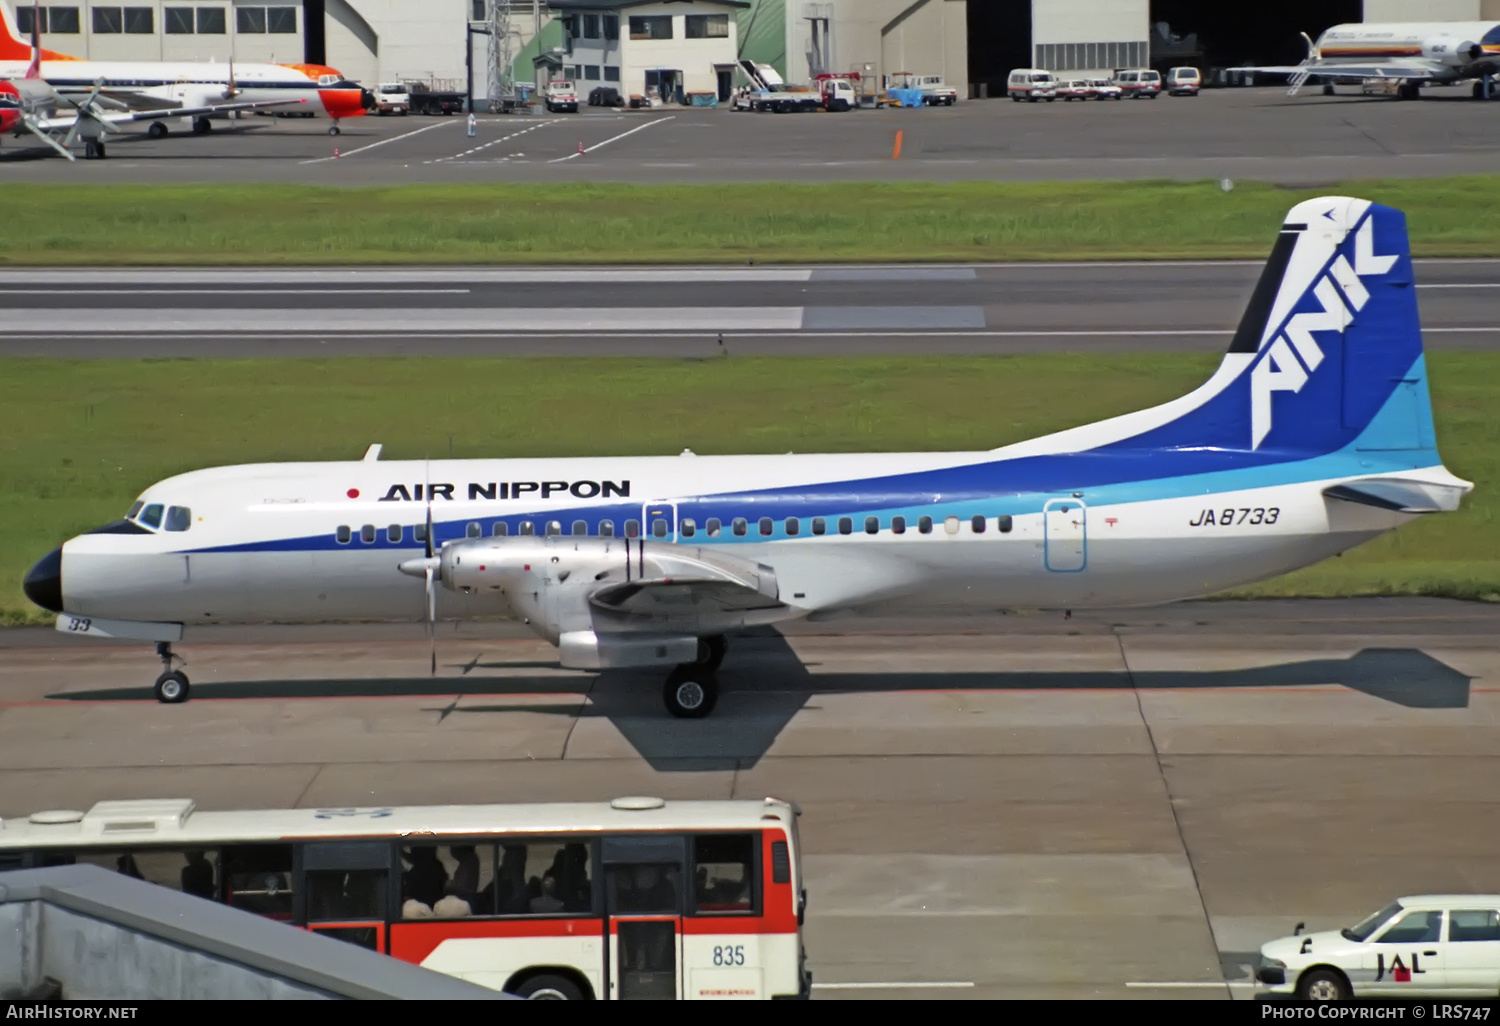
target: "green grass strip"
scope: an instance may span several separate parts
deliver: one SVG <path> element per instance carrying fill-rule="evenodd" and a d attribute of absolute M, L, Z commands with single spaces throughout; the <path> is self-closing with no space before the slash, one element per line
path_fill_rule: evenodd
<path fill-rule="evenodd" d="M 613 454 L 748 453 L 967 450 L 989 448 L 1159 403 L 1188 391 L 1209 375 L 1218 357 L 1169 355 L 934 358 L 739 358 L 703 360 L 563 359 L 387 359 L 192 361 L 6 361 L 0 380 L 0 622 L 39 622 L 45 617 L 21 595 L 20 580 L 34 560 L 71 535 L 119 517 L 145 486 L 175 473 L 216 465 L 261 461 L 357 459 L 371 441 L 384 443 L 386 458 L 552 457 Z M 1279 595 L 1430 594 L 1500 600 L 1500 531 L 1496 530 L 1500 465 L 1500 353 L 1449 352 L 1429 355 L 1440 445 L 1449 468 L 1480 485 L 1458 513 L 1426 517 L 1351 553 L 1251 591 Z"/>
<path fill-rule="evenodd" d="M 273 185 L 6 185 L 6 216 L 0 219 L 0 264 L 269 264 L 718 263 L 814 261 L 954 261 L 1264 257 L 1287 209 L 1310 196 L 1337 193 L 1373 199 L 1408 212 L 1413 249 L 1420 256 L 1489 256 L 1500 233 L 1500 175 L 1344 183 L 1299 191 L 1246 181 L 1227 193 L 1211 182 L 915 183 L 648 185 L 420 185 L 356 188 Z"/>

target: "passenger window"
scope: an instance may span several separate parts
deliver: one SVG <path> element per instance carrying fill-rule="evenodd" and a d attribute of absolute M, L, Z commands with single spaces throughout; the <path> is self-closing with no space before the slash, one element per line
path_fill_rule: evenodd
<path fill-rule="evenodd" d="M 674 913 L 679 912 L 680 870 L 677 865 L 638 863 L 610 867 L 608 878 L 610 893 L 610 907 L 619 913 Z"/>
<path fill-rule="evenodd" d="M 1440 935 L 1442 919 L 1442 911 L 1414 911 L 1408 913 L 1391 926 L 1377 939 L 1377 943 L 1385 944 L 1436 943 Z"/>
<path fill-rule="evenodd" d="M 553 520 L 546 523 L 546 536 L 560 536 L 562 529 L 560 521 Z"/>
<path fill-rule="evenodd" d="M 307 917 L 310 922 L 336 922 L 346 920 L 385 919 L 387 869 L 356 869 L 352 870 L 310 870 L 306 872 L 307 902 Z"/>
<path fill-rule="evenodd" d="M 959 533 L 960 522 L 958 516 L 947 516 L 944 521 L 945 532 L 950 535 L 955 535 Z"/>
<path fill-rule="evenodd" d="M 222 853 L 224 901 L 233 907 L 279 920 L 290 920 L 293 914 L 292 869 L 292 845 L 249 845 L 227 848 Z"/>
<path fill-rule="evenodd" d="M 494 902 L 496 915 L 592 914 L 593 908 L 590 843 L 581 839 L 522 843 L 500 843 Z"/>
<path fill-rule="evenodd" d="M 588 532 L 588 526 L 586 522 L 582 520 L 577 520 L 572 523 L 571 532 L 573 536 L 587 536 Z"/>
<path fill-rule="evenodd" d="M 986 530 L 986 518 L 981 515 L 976 515 L 971 518 L 971 531 L 975 534 L 983 534 Z"/>
<path fill-rule="evenodd" d="M 499 537 L 504 537 L 508 536 L 508 524 L 503 521 L 497 521 L 492 524 L 492 536 Z"/>
<path fill-rule="evenodd" d="M 408 847 L 402 849 L 401 919 L 458 918 L 474 915 L 492 915 L 496 912 L 494 885 L 495 849 L 493 844 L 460 844 L 447 847 L 429 845 Z"/>
<path fill-rule="evenodd" d="M 891 522 L 891 529 L 892 533 L 897 535 L 904 534 L 906 529 L 906 522 L 904 516 L 893 516 Z"/>
<path fill-rule="evenodd" d="M 601 520 L 599 526 L 599 537 L 613 537 L 615 533 L 614 521 L 610 520 Z"/>
<path fill-rule="evenodd" d="M 367 544 L 374 544 L 376 537 L 376 527 L 372 524 L 366 524 L 361 527 L 360 532 L 361 542 Z"/>
<path fill-rule="evenodd" d="M 667 537 L 668 532 L 668 522 L 663 518 L 655 518 L 652 522 L 652 536 L 659 539 Z"/>
<path fill-rule="evenodd" d="M 1000 533 L 1010 533 L 1013 528 L 1013 519 L 1011 515 L 1002 515 L 997 518 L 997 528 Z"/>
<path fill-rule="evenodd" d="M 387 532 L 387 540 L 391 543 L 395 544 L 401 542 L 403 538 L 403 529 L 401 525 L 397 524 L 388 525 Z"/>
<path fill-rule="evenodd" d="M 698 914 L 728 914 L 752 912 L 754 903 L 754 868 L 755 834 L 707 834 L 694 837 L 694 858 L 695 872 L 694 889 L 695 909 Z"/>
<path fill-rule="evenodd" d="M 477 522 L 471 522 L 466 525 L 466 537 L 471 538 L 477 538 L 482 537 L 482 525 Z M 399 540 L 399 535 L 393 540 Z"/>
<path fill-rule="evenodd" d="M 341 525 L 336 528 L 335 534 L 336 542 L 340 544 L 347 544 L 351 541 L 352 535 L 351 528 L 347 525 Z"/>
<path fill-rule="evenodd" d="M 790 537 L 796 537 L 800 532 L 800 523 L 798 518 L 792 517 L 785 519 L 784 524 L 785 533 Z"/>
<path fill-rule="evenodd" d="M 1495 910 L 1452 910 L 1449 914 L 1449 942 L 1500 941 L 1500 913 Z"/>
<path fill-rule="evenodd" d="M 630 519 L 625 522 L 624 529 L 625 538 L 637 538 L 640 534 L 640 524 L 638 520 Z"/>
<path fill-rule="evenodd" d="M 812 535 L 819 536 L 826 534 L 826 522 L 825 518 L 815 516 L 812 520 Z"/>
<path fill-rule="evenodd" d="M 142 525 L 152 529 L 157 529 L 160 525 L 163 512 L 163 506 L 160 504 L 151 504 L 145 508 L 139 517 L 139 521 Z"/>
<path fill-rule="evenodd" d="M 852 519 L 848 517 L 841 517 L 838 521 L 838 530 L 841 535 L 848 535 L 852 533 Z"/>
<path fill-rule="evenodd" d="M 918 521 L 918 529 L 921 534 L 931 534 L 933 527 L 933 519 L 929 516 L 921 516 Z"/>
<path fill-rule="evenodd" d="M 191 511 L 189 507 L 171 506 L 167 509 L 164 524 L 165 530 L 171 532 L 180 532 L 187 531 L 191 526 Z"/>
<path fill-rule="evenodd" d="M 691 519 L 683 519 L 679 524 L 679 533 L 681 537 L 694 537 L 696 529 L 695 521 Z"/>
<path fill-rule="evenodd" d="M 705 529 L 708 537 L 717 537 L 721 534 L 722 528 L 721 521 L 717 518 L 711 518 L 706 521 Z"/>
<path fill-rule="evenodd" d="M 773 531 L 773 520 L 769 517 L 763 517 L 759 519 L 758 526 L 760 535 L 765 536 L 770 536 Z"/>
<path fill-rule="evenodd" d="M 534 536 L 534 523 L 528 520 L 520 522 L 519 527 L 519 534 L 523 536 Z"/>
<path fill-rule="evenodd" d="M 865 526 L 864 524 L 865 533 L 873 535 L 878 533 L 880 528 L 879 522 L 879 518 L 875 516 L 869 516 L 865 518 Z"/>
<path fill-rule="evenodd" d="M 747 520 L 744 518 L 735 518 L 732 522 L 732 528 L 734 536 L 745 536 L 747 532 Z"/>

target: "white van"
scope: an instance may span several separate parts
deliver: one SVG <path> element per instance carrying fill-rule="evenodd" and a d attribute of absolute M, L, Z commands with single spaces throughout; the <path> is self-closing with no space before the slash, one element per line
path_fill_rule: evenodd
<path fill-rule="evenodd" d="M 1007 83 L 1007 94 L 1016 103 L 1024 99 L 1033 102 L 1044 99 L 1050 102 L 1055 99 L 1058 82 L 1051 72 L 1043 69 L 1028 68 L 1011 70 Z"/>
<path fill-rule="evenodd" d="M 1169 95 L 1180 95 L 1197 96 L 1201 85 L 1201 77 L 1198 69 L 1193 67 L 1175 67 L 1168 70 L 1166 81 L 1166 89 Z"/>
<path fill-rule="evenodd" d="M 1132 99 L 1142 97 L 1155 98 L 1162 91 L 1162 79 L 1158 72 L 1148 69 L 1132 69 L 1119 72 L 1115 77 L 1114 81 L 1121 89 L 1125 96 Z"/>

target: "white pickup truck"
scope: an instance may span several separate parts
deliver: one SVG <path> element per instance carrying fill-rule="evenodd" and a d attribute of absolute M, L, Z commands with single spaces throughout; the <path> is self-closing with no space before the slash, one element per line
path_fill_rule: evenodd
<path fill-rule="evenodd" d="M 914 77 L 911 83 L 911 88 L 917 88 L 921 90 L 924 104 L 928 106 L 952 106 L 957 102 L 958 94 L 956 90 L 945 85 L 943 78 L 939 75 L 919 75 Z"/>
<path fill-rule="evenodd" d="M 545 107 L 548 112 L 568 112 L 577 113 L 579 109 L 579 103 L 575 83 L 569 80 L 553 80 L 548 82 L 544 95 Z"/>
<path fill-rule="evenodd" d="M 410 110 L 410 97 L 407 86 L 403 83 L 381 83 L 375 92 L 376 110 L 379 114 L 394 114 L 407 115 Z"/>

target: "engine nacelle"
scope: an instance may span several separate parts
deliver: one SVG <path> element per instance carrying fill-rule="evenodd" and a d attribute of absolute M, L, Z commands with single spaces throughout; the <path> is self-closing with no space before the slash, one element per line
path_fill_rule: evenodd
<path fill-rule="evenodd" d="M 631 634 L 601 634 L 588 630 L 561 633 L 558 644 L 561 666 L 572 669 L 601 670 L 616 668 L 641 668 L 681 664 L 698 659 L 703 642 L 695 636 L 658 636 Z"/>
<path fill-rule="evenodd" d="M 1423 57 L 1453 65 L 1462 65 L 1471 63 L 1484 55 L 1484 50 L 1477 42 L 1466 40 L 1456 42 L 1446 37 L 1437 37 L 1424 40 L 1421 48 Z"/>

